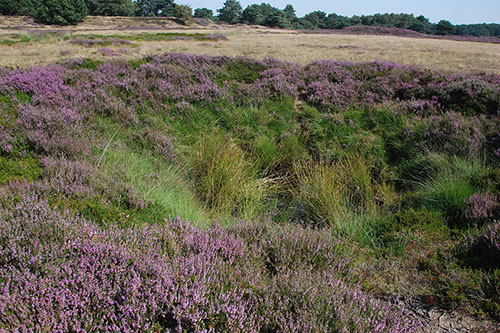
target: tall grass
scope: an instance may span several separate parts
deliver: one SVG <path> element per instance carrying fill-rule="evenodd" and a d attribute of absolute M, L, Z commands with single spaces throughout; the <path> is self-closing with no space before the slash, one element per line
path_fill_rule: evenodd
<path fill-rule="evenodd" d="M 448 157 L 438 154 L 429 154 L 427 158 L 432 166 L 433 172 L 427 179 L 417 182 L 418 188 L 417 197 L 422 204 L 428 208 L 443 212 L 447 221 L 450 226 L 460 226 L 465 220 L 465 206 L 464 201 L 476 192 L 480 191 L 480 179 L 486 170 L 485 162 L 477 157 L 462 158 L 456 157 Z"/>
<path fill-rule="evenodd" d="M 274 182 L 272 178 L 259 178 L 258 173 L 258 164 L 249 160 L 241 148 L 230 139 L 220 134 L 202 136 L 194 146 L 189 156 L 190 174 L 195 183 L 196 192 L 200 198 L 215 215 L 231 215 L 249 219 L 263 211 L 266 198 L 273 192 Z"/>
<path fill-rule="evenodd" d="M 153 220 L 158 220 L 158 217 L 172 217 L 179 216 L 184 219 L 195 221 L 200 224 L 209 221 L 208 214 L 197 200 L 189 182 L 185 178 L 181 169 L 175 165 L 169 164 L 163 161 L 156 160 L 149 155 L 134 152 L 128 149 L 124 148 L 122 149 L 112 149 L 105 153 L 103 160 L 103 168 L 111 172 L 114 170 L 121 170 L 128 181 L 142 196 L 147 205 L 143 213 L 145 216 L 150 214 L 162 216 L 154 216 Z"/>
<path fill-rule="evenodd" d="M 361 155 L 351 155 L 332 163 L 324 161 L 316 162 L 303 162 L 296 164 L 295 171 L 296 186 L 292 190 L 293 194 L 304 207 L 306 211 L 308 219 L 313 223 L 320 226 L 330 226 L 343 229 L 352 227 L 342 224 L 347 221 L 353 221 L 351 216 L 376 213 L 379 203 L 386 202 L 392 193 L 387 185 L 372 180 L 372 167 Z"/>

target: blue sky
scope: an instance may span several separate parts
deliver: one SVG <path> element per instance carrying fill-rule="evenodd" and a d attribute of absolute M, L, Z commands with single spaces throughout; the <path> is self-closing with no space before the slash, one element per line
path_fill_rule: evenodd
<path fill-rule="evenodd" d="M 394 0 L 382 0 L 378 1 L 368 0 L 352 0 L 346 1 L 318 0 L 309 1 L 299 0 L 274 0 L 262 1 L 240 0 L 243 8 L 250 4 L 265 2 L 282 9 L 288 4 L 292 4 L 296 10 L 298 16 L 302 16 L 309 12 L 316 10 L 322 10 L 328 13 L 335 13 L 348 16 L 357 15 L 367 15 L 377 13 L 412 13 L 417 15 L 421 14 L 430 19 L 431 22 L 436 22 L 442 19 L 446 19 L 455 24 L 480 23 L 500 23 L 500 0 L 418 0 L 414 1 Z M 190 5 L 193 9 L 203 7 L 213 9 L 215 13 L 217 8 L 221 8 L 225 0 L 177 0 L 176 3 Z"/>

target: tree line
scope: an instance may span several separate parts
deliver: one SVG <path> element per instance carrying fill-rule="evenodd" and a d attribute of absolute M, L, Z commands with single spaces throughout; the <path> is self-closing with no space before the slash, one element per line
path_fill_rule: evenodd
<path fill-rule="evenodd" d="M 87 15 L 104 16 L 140 16 L 149 17 L 162 16 L 175 17 L 183 23 L 188 24 L 192 21 L 192 10 L 190 6 L 174 4 L 174 0 L 68 0 L 0 0 L 0 15 L 24 15 L 33 17 L 37 23 L 64 25 L 71 25 L 83 21 Z"/>
<path fill-rule="evenodd" d="M 217 10 L 217 15 L 209 8 L 198 8 L 193 11 L 190 6 L 174 4 L 174 0 L 8 0 L 0 0 L 0 15 L 26 15 L 34 17 L 37 22 L 49 24 L 57 24 L 61 25 L 78 23 L 84 19 L 86 15 L 119 16 L 142 16 L 146 17 L 163 16 L 174 17 L 183 23 L 187 24 L 191 23 L 193 17 L 235 24 L 241 23 L 246 24 L 261 25 L 269 27 L 295 29 L 341 29 L 351 26 L 375 26 L 400 28 L 407 29 L 426 34 L 449 35 L 500 36 L 500 24 L 477 24 L 455 25 L 446 20 L 442 20 L 437 23 L 431 23 L 428 18 L 421 15 L 416 17 L 412 14 L 378 14 L 347 17 L 333 13 L 329 14 L 323 11 L 314 11 L 307 14 L 303 17 L 297 17 L 295 10 L 292 5 L 288 5 L 282 10 L 265 3 L 248 5 L 244 10 L 238 0 L 226 0 L 222 8 Z"/>

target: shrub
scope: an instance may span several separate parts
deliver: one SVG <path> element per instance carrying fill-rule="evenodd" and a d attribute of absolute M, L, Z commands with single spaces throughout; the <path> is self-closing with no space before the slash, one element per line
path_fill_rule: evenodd
<path fill-rule="evenodd" d="M 343 253 L 337 249 L 340 244 L 324 233 L 299 229 L 262 231 L 265 227 L 253 225 L 239 225 L 230 232 L 216 226 L 201 230 L 179 220 L 166 221 L 167 226 L 149 226 L 121 229 L 112 225 L 104 229 L 90 221 L 51 210 L 45 200 L 31 194 L 24 197 L 12 211 L 0 210 L 0 262 L 9 264 L 0 266 L 0 307 L 2 311 L 2 327 L 9 331 L 38 329 L 73 331 L 79 330 L 126 331 L 200 331 L 212 329 L 218 331 L 338 331 L 407 332 L 417 329 L 420 323 L 414 320 L 403 310 L 370 297 L 341 277 L 348 273 Z"/>
<path fill-rule="evenodd" d="M 29 16 L 33 15 L 36 10 L 35 1 L 31 0 L 0 0 L 0 14 L 5 15 L 20 15 Z"/>
<path fill-rule="evenodd" d="M 37 9 L 34 17 L 36 22 L 47 24 L 66 25 L 73 25 L 84 20 L 88 12 L 86 5 L 84 0 L 41 0 L 37 2 Z"/>
<path fill-rule="evenodd" d="M 483 78 L 467 77 L 466 77 L 453 80 L 440 91 L 439 99 L 441 104 L 443 104 L 450 108 L 468 115 L 485 114 L 495 115 L 498 111 L 500 107 L 500 88 L 498 87 L 498 83 L 489 82 Z"/>
<path fill-rule="evenodd" d="M 498 199 L 496 195 L 478 193 L 474 193 L 473 195 L 468 198 L 464 199 L 465 209 L 465 217 L 471 220 L 479 220 L 490 219 L 499 216 L 495 216 L 496 210 L 500 205 Z"/>
<path fill-rule="evenodd" d="M 487 142 L 485 134 L 484 124 L 489 121 L 475 116 L 466 117 L 459 113 L 450 111 L 440 115 L 432 115 L 426 118 L 416 120 L 411 122 L 408 131 L 409 139 L 416 147 L 429 149 L 433 151 L 451 154 L 469 156 L 475 155 L 481 152 Z"/>

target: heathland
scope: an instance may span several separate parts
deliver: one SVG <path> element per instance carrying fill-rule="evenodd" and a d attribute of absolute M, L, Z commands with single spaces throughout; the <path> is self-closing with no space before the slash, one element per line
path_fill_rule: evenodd
<path fill-rule="evenodd" d="M 10 331 L 127 331 L 390 332 L 439 331 L 424 315 L 429 311 L 442 311 L 455 329 L 490 331 L 498 327 L 500 312 L 500 118 L 499 44 L 403 37 L 310 33 L 252 27 L 197 26 L 188 30 L 163 19 L 91 18 L 77 27 L 52 29 L 18 18 L 2 18 L 0 85 L 0 329 Z M 464 322 L 452 321 L 458 316 L 468 319 Z"/>

